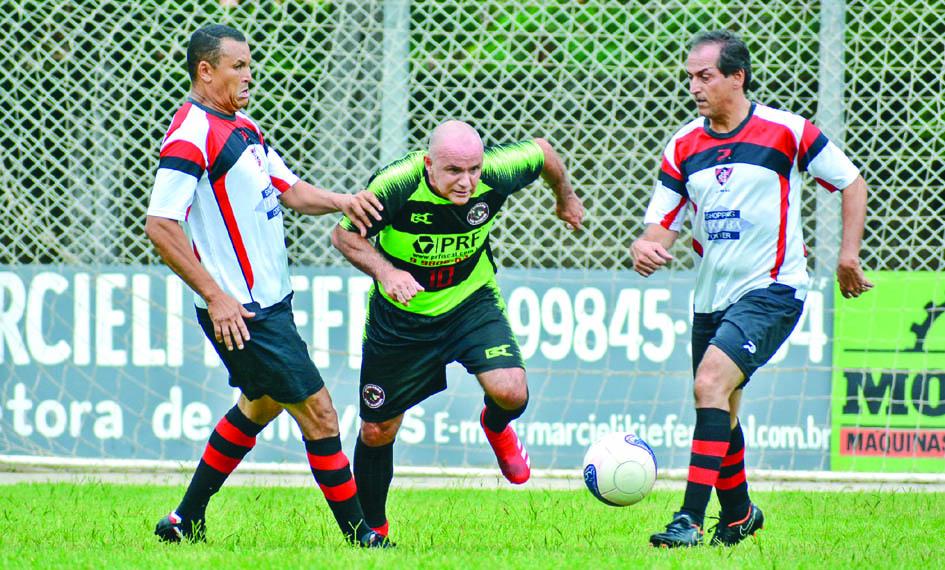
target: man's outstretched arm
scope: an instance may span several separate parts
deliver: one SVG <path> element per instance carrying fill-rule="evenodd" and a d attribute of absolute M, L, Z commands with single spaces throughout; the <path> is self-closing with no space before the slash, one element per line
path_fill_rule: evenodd
<path fill-rule="evenodd" d="M 562 159 L 548 142 L 541 138 L 535 138 L 535 142 L 542 149 L 544 156 L 544 164 L 541 174 L 542 178 L 554 191 L 556 198 L 556 216 L 565 222 L 570 229 L 579 230 L 585 214 L 582 202 L 575 192 L 568 178 L 567 171 Z"/>

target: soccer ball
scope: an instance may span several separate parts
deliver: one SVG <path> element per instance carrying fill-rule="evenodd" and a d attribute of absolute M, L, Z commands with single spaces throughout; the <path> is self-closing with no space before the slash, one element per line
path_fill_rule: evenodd
<path fill-rule="evenodd" d="M 657 466 L 654 453 L 646 442 L 634 434 L 628 433 L 611 433 L 591 445 L 585 455 L 583 475 L 586 486 L 597 499 L 610 506 L 626 506 L 634 504 L 643 499 L 653 487 L 657 474 Z"/>

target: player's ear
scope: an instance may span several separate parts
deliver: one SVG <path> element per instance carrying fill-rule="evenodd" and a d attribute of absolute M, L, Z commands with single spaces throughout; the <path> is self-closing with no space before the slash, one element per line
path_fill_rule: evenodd
<path fill-rule="evenodd" d="M 744 69 L 739 69 L 730 74 L 735 81 L 734 89 L 744 91 L 744 86 L 745 82 L 746 74 Z"/>
<path fill-rule="evenodd" d="M 212 78 L 214 67 L 208 60 L 202 60 L 198 63 L 196 71 L 197 79 L 206 82 L 210 82 Z"/>
<path fill-rule="evenodd" d="M 432 160 L 428 152 L 424 157 L 424 164 L 428 171 L 432 168 Z"/>

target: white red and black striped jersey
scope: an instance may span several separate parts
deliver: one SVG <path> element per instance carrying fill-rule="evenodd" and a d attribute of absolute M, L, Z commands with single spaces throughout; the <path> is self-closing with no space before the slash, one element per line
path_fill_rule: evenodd
<path fill-rule="evenodd" d="M 663 153 L 659 179 L 645 216 L 646 224 L 657 224 L 678 232 L 688 210 L 693 220 L 693 248 L 701 258 L 695 290 L 694 306 L 695 312 L 712 312 L 725 309 L 748 292 L 777 282 L 796 288 L 802 300 L 809 287 L 801 213 L 801 172 L 808 171 L 818 183 L 831 191 L 846 188 L 858 177 L 859 171 L 840 149 L 809 121 L 798 115 L 753 103 L 748 116 L 735 130 L 723 134 L 712 132 L 702 117 L 683 126 L 670 140 Z"/>
<path fill-rule="evenodd" d="M 287 168 L 277 152 L 267 144 L 258 126 L 244 114 L 225 115 L 189 100 L 176 113 L 162 143 L 159 164 L 147 214 L 182 221 L 197 257 L 218 285 L 242 304 L 258 303 L 258 308 L 266 308 L 282 300 L 291 292 L 281 207 L 278 197 L 300 179 Z M 205 308 L 206 302 L 195 294 L 195 305 Z"/>

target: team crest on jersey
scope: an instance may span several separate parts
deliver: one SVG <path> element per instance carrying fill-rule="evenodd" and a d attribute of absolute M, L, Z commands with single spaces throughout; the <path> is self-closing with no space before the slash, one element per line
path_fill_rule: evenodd
<path fill-rule="evenodd" d="M 257 163 L 258 166 L 261 171 L 266 172 L 263 166 L 263 162 L 258 149 L 254 144 L 249 147 L 250 152 Z"/>
<path fill-rule="evenodd" d="M 362 389 L 362 399 L 369 408 L 374 409 L 378 408 L 383 405 L 386 399 L 385 391 L 379 386 L 375 384 L 366 384 Z"/>
<path fill-rule="evenodd" d="M 467 222 L 471 225 L 476 226 L 480 225 L 487 220 L 490 212 L 488 204 L 484 202 L 479 202 L 470 209 L 467 215 Z"/>
<path fill-rule="evenodd" d="M 726 182 L 730 179 L 733 171 L 733 167 L 728 166 L 726 167 L 715 167 L 715 176 L 719 184 L 724 186 Z"/>

